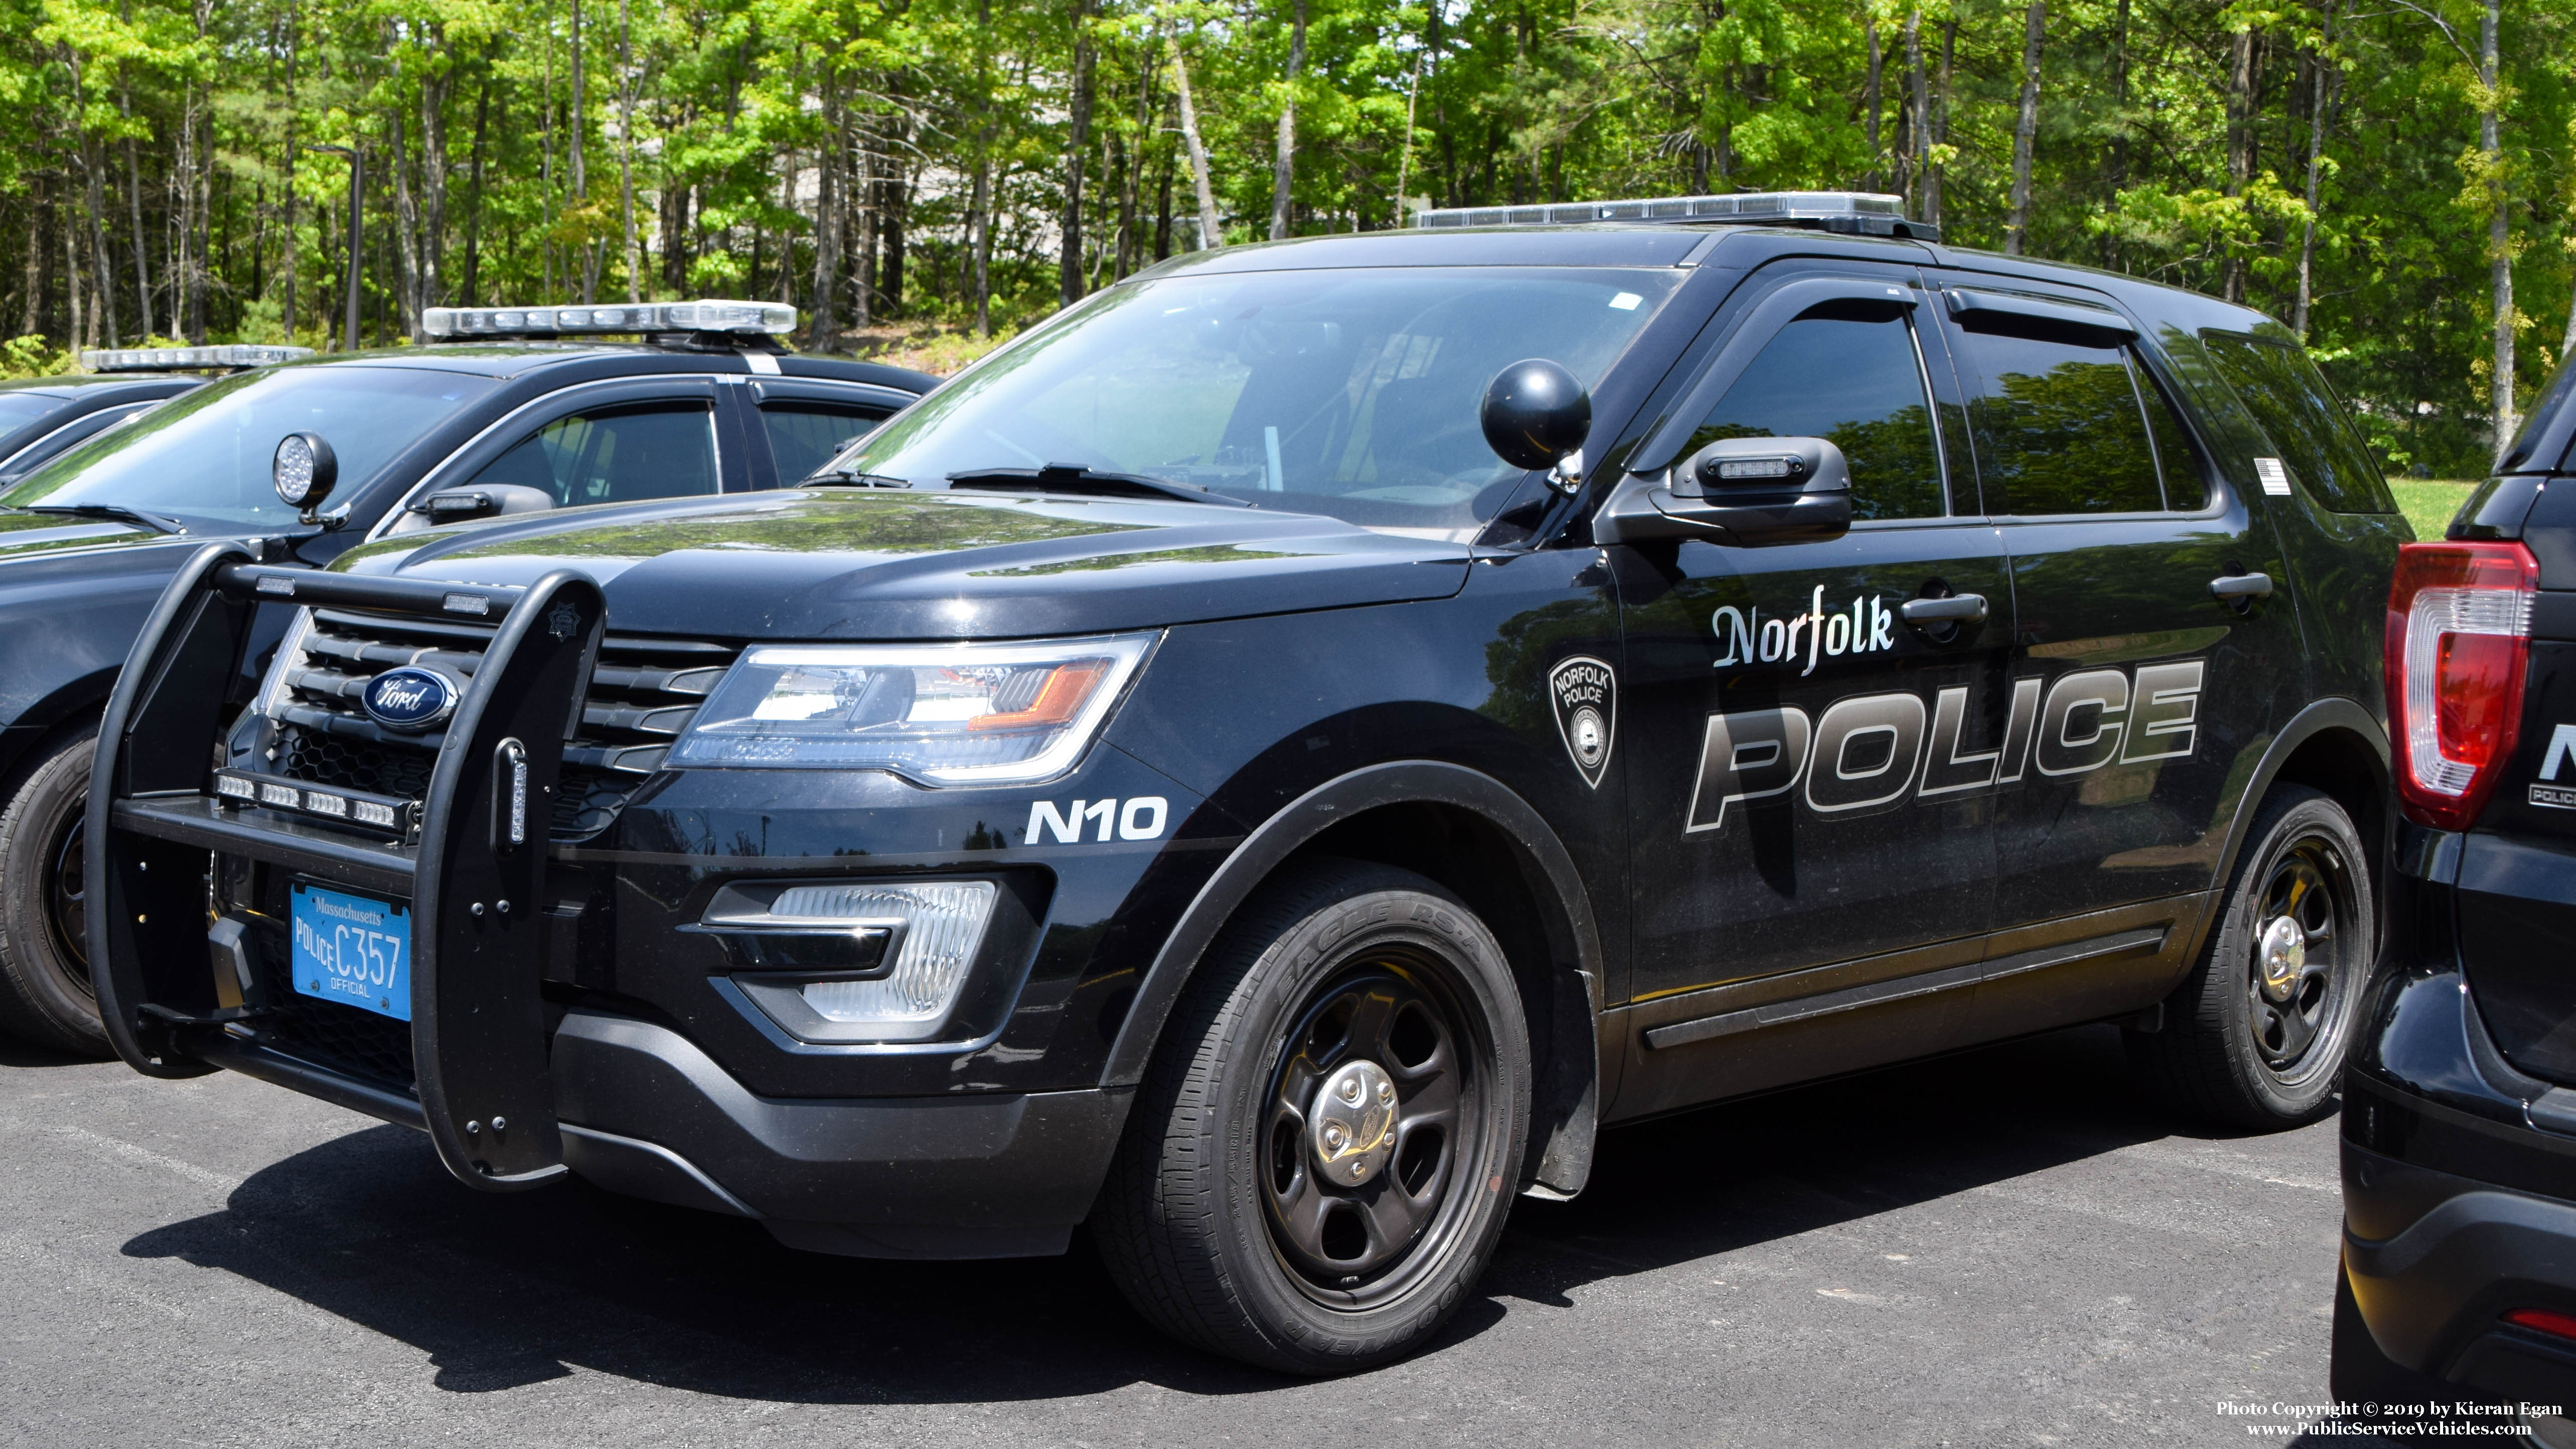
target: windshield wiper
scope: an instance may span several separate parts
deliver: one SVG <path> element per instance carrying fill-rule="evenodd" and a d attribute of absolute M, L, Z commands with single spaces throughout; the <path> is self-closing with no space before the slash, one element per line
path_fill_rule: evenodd
<path fill-rule="evenodd" d="M 880 488 L 911 488 L 910 480 L 890 476 L 859 472 L 847 469 L 823 469 L 802 479 L 799 486 L 846 486 Z"/>
<path fill-rule="evenodd" d="M 1050 464 L 1041 468 L 983 468 L 950 473 L 946 479 L 952 487 L 999 489 L 1026 489 L 1034 486 L 1038 491 L 1120 497 L 1152 497 L 1237 507 L 1252 507 L 1249 502 L 1216 493 L 1198 485 L 1147 476 L 1064 464 Z"/>
<path fill-rule="evenodd" d="M 145 524 L 165 534 L 184 534 L 187 530 L 185 525 L 173 518 L 122 505 L 97 503 L 77 504 L 43 504 L 19 505 L 19 511 L 120 520 Z"/>

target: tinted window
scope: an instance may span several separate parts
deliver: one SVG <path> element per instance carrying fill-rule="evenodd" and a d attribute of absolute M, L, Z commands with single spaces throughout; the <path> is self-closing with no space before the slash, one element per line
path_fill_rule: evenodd
<path fill-rule="evenodd" d="M 2309 359 L 2297 348 L 2267 339 L 2215 332 L 2201 334 L 2220 373 L 2240 396 L 2298 478 L 2325 508 L 2346 513 L 2388 513 L 2396 511 L 2382 478 L 2345 413 Z"/>
<path fill-rule="evenodd" d="M 333 447 L 339 464 L 335 498 L 355 497 L 384 467 L 431 429 L 499 386 L 496 380 L 423 367 L 325 363 L 250 372 L 210 383 L 59 455 L 0 496 L 0 505 L 113 503 L 171 515 L 286 527 L 298 514 L 275 496 L 270 464 L 279 441 L 287 432 L 316 431 Z"/>
<path fill-rule="evenodd" d="M 853 410 L 771 404 L 760 409 L 781 484 L 796 482 L 816 472 L 839 448 L 871 432 L 883 417 Z"/>
<path fill-rule="evenodd" d="M 2149 430 L 2154 441 L 2168 509 L 2187 512 L 2199 510 L 2209 502 L 2205 474 L 2198 450 L 2163 388 L 2133 355 L 2131 359 L 2149 422 Z"/>
<path fill-rule="evenodd" d="M 476 476 L 475 484 L 529 487 L 548 493 L 558 507 L 711 494 L 719 491 L 711 412 L 703 406 L 576 415 L 556 421 L 511 449 Z"/>
<path fill-rule="evenodd" d="M 1465 540 L 1526 480 L 1485 443 L 1478 420 L 1483 391 L 1501 370 L 1522 358 L 1551 358 L 1593 388 L 1686 273 L 1676 269 L 1493 267 L 1348 268 L 1169 277 L 1113 287 L 999 350 L 898 415 L 833 466 L 937 489 L 959 471 L 1069 464 L 1187 483 L 1281 510 L 1326 514 L 1370 527 Z"/>
<path fill-rule="evenodd" d="M 70 401 L 60 397 L 29 393 L 0 391 L 0 435 L 33 422 L 70 406 Z"/>
<path fill-rule="evenodd" d="M 1820 437 L 1836 443 L 1850 466 L 1855 519 L 1936 517 L 1946 512 L 1938 449 L 1916 346 L 1905 317 L 1849 318 L 1809 313 L 1776 334 L 1695 431 L 1690 449 L 1731 437 Z"/>
<path fill-rule="evenodd" d="M 1961 352 L 1978 392 L 1973 404 L 1981 473 L 1989 506 L 1999 513 L 2025 516 L 2155 511 L 2164 506 L 2145 418 L 2125 349 L 1982 333 L 1960 335 Z"/>

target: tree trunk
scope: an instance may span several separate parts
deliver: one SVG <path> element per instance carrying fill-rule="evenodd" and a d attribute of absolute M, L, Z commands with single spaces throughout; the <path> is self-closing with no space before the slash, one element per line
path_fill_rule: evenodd
<path fill-rule="evenodd" d="M 2021 255 L 2026 251 L 2046 14 L 2046 0 L 2030 0 L 2027 12 L 2020 108 L 2015 133 L 2009 217 L 2004 250 L 2008 255 Z"/>
<path fill-rule="evenodd" d="M 1063 214 L 1059 260 L 1059 302 L 1068 305 L 1083 296 L 1084 284 L 1082 241 L 1082 195 L 1092 109 L 1094 55 L 1089 23 L 1093 0 L 1073 0 L 1074 70 L 1071 86 L 1065 208 Z"/>
<path fill-rule="evenodd" d="M 2292 327 L 2304 343 L 2309 334 L 2313 295 L 2312 274 L 2320 199 L 2322 150 L 2326 132 L 2331 82 L 2335 69 L 2333 57 L 2335 0 L 2324 0 L 2321 45 L 2315 56 L 2311 84 L 2310 142 L 2303 195 L 2306 211 L 2299 258 L 2297 290 Z"/>
<path fill-rule="evenodd" d="M 2224 194 L 2231 198 L 2242 197 L 2252 177 L 2254 146 L 2253 90 L 2256 67 L 2256 35 L 2250 26 L 2234 35 L 2226 103 L 2227 133 L 2227 173 Z M 2243 303 L 2245 293 L 2245 268 L 2242 258 L 2230 251 L 2222 267 L 2222 294 L 2231 303 Z"/>
<path fill-rule="evenodd" d="M 1924 220 L 1937 228 L 1943 218 L 1943 160 L 1941 151 L 1947 147 L 1954 91 L 1953 85 L 1955 49 L 1958 21 L 1954 18 L 1944 21 L 1936 103 L 1930 117 L 1930 146 L 1927 150 Z"/>
<path fill-rule="evenodd" d="M 446 103 L 453 85 L 452 61 L 446 68 L 434 63 L 424 67 L 421 77 L 421 153 L 422 231 L 419 254 L 419 293 L 421 306 L 443 305 L 446 300 L 443 281 L 444 241 L 446 232 L 448 159 L 446 135 Z M 429 31 L 430 45 L 442 53 L 446 50 L 443 27 L 434 27 Z M 443 53 L 437 60 L 450 60 Z"/>
<path fill-rule="evenodd" d="M 40 177 L 30 182 L 26 249 L 23 273 L 23 293 L 18 336 L 40 335 L 43 327 L 42 303 L 49 288 L 46 273 L 47 250 L 44 245 L 44 220 L 51 212 Z"/>
<path fill-rule="evenodd" d="M 840 92 L 837 76 L 825 80 L 822 99 L 826 141 L 818 156 L 818 187 L 816 217 L 815 264 L 809 344 L 817 352 L 836 351 L 840 345 L 838 294 L 844 237 L 840 173 L 846 148 Z"/>
<path fill-rule="evenodd" d="M 1904 178 L 1903 188 L 1914 214 L 1928 221 L 1932 219 L 1923 209 L 1921 190 L 1930 167 L 1930 101 L 1921 44 L 1921 12 L 1918 8 L 1909 13 L 1905 29 L 1905 45 L 1911 103 L 1907 118 L 1910 143 L 1904 153 L 1909 159 L 1909 175 Z"/>
<path fill-rule="evenodd" d="M 1884 56 L 1874 13 L 1864 13 L 1866 60 L 1863 106 L 1869 163 L 1863 181 L 1863 191 L 1878 192 L 1881 181 L 1881 121 Z"/>
<path fill-rule="evenodd" d="M 469 166 L 469 193 L 465 257 L 460 296 L 461 305 L 478 306 L 479 290 L 480 228 L 483 212 L 484 169 L 494 55 L 499 47 L 496 39 L 487 53 L 479 82 L 474 135 Z"/>
<path fill-rule="evenodd" d="M 640 302 L 641 259 L 638 234 L 635 222 L 633 174 L 635 69 L 631 49 L 631 0 L 620 0 L 619 57 L 619 86 L 621 130 L 620 164 L 623 246 L 628 302 Z"/>
<path fill-rule="evenodd" d="M 1274 189 L 1270 230 L 1271 240 L 1285 239 L 1289 234 L 1296 131 L 1296 87 L 1305 57 L 1307 18 L 1306 0 L 1293 0 L 1292 40 L 1286 70 L 1286 101 L 1278 121 L 1274 167 Z"/>
<path fill-rule="evenodd" d="M 1189 156 L 1198 210 L 1199 250 L 1222 245 L 1222 235 L 1212 194 L 1208 157 L 1199 129 L 1185 59 L 1175 35 L 1174 58 L 1181 128 Z"/>
<path fill-rule="evenodd" d="M 411 180 L 404 118 L 399 110 L 390 116 L 390 164 L 396 225 L 393 243 L 398 329 L 416 345 L 427 340 L 421 329 L 420 213 Z"/>
<path fill-rule="evenodd" d="M 285 14 L 285 89 L 286 97 L 283 267 L 285 283 L 282 311 L 283 341 L 294 343 L 300 247 L 296 228 L 297 196 L 294 186 L 297 162 L 300 155 L 296 126 L 296 68 L 299 48 L 295 5 L 290 1 Z M 138 190 L 135 202 L 135 228 L 138 275 L 143 273 L 142 233 Z M 148 284 L 145 289 L 145 323 L 149 331 Z M 133 167 L 132 148 L 129 142 L 129 171 Z"/>
<path fill-rule="evenodd" d="M 135 267 L 138 314 L 138 339 L 146 344 L 156 332 L 148 260 L 148 249 L 140 202 L 139 159 L 132 137 L 126 137 L 122 146 L 128 177 L 129 224 Z M 288 150 L 290 255 L 291 259 L 292 196 L 291 185 L 293 154 L 292 59 L 290 54 L 289 67 Z M 132 113 L 130 91 L 123 83 L 119 86 L 119 113 L 130 119 Z M 292 274 L 290 270 L 289 292 L 292 296 Z"/>
<path fill-rule="evenodd" d="M 569 41 L 571 69 L 571 101 L 568 124 L 570 194 L 567 199 L 567 210 L 587 208 L 586 167 L 586 139 L 587 121 L 585 95 L 586 68 L 582 32 L 582 0 L 571 0 Z M 581 303 L 595 303 L 600 250 L 596 239 L 585 236 L 578 242 L 581 265 Z"/>
<path fill-rule="evenodd" d="M 2493 387 L 2494 457 L 2500 461 L 2519 427 L 2516 393 L 2516 336 L 2511 249 L 2509 196 L 2500 171 L 2498 84 L 2501 0 L 2485 0 L 2481 18 L 2480 78 L 2485 95 L 2481 108 L 2479 145 L 2492 200 L 2488 231 L 2493 319 L 2492 383 Z"/>

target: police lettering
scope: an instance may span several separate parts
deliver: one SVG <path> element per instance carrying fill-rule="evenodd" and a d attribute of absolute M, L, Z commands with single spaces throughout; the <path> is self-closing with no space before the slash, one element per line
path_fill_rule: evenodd
<path fill-rule="evenodd" d="M 1801 791 L 1808 808 L 1825 817 L 1869 813 L 1904 801 L 1954 795 L 2022 781 L 2026 767 L 2045 777 L 2079 775 L 2109 766 L 2191 756 L 2197 744 L 2197 712 L 2206 662 L 2194 660 L 2138 667 L 2076 671 L 2046 683 L 2033 677 L 2013 680 L 2001 741 L 1987 749 L 1967 739 L 1970 692 L 1964 685 L 1940 689 L 1930 705 L 1908 690 L 1836 699 L 1818 719 L 1793 706 L 1708 716 L 1684 833 L 1721 831 L 1732 807 Z"/>

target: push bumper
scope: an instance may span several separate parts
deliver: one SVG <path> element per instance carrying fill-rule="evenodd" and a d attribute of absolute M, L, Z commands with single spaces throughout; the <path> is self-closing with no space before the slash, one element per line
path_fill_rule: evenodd
<path fill-rule="evenodd" d="M 1087 1212 L 1106 1172 L 1133 1091 L 1126 1089 L 845 1100 L 770 1099 L 756 1096 L 683 1036 L 651 1022 L 574 1010 L 559 1025 L 551 1052 L 567 1165 L 599 1185 L 628 1195 L 759 1219 L 790 1247 L 864 1257 L 945 1259 L 1043 1255 L 1059 1252 Z"/>

